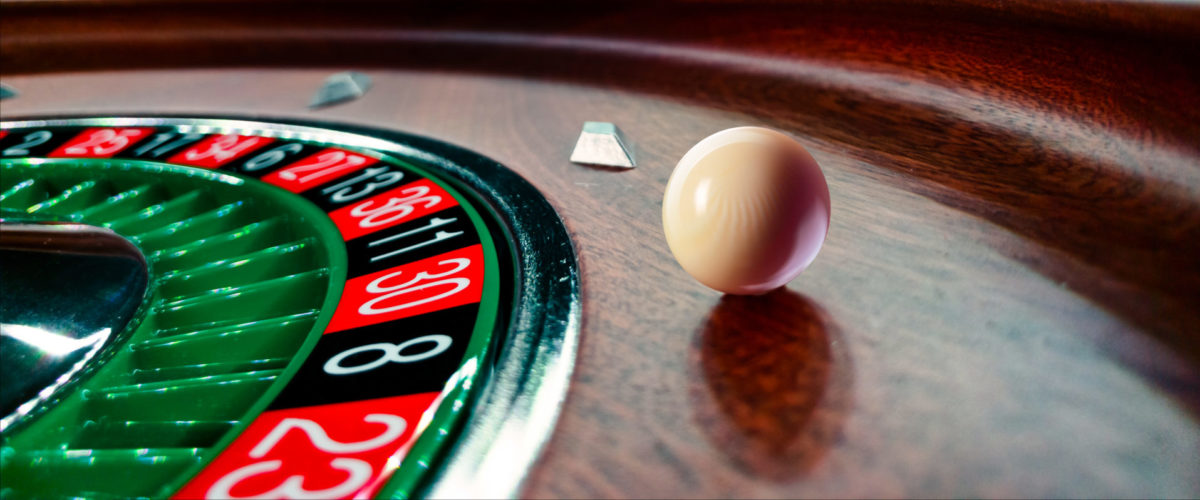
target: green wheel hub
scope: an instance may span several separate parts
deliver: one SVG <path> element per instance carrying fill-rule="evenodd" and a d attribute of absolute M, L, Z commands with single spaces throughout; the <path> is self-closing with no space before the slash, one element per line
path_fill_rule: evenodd
<path fill-rule="evenodd" d="M 297 195 L 227 174 L 150 162 L 74 159 L 70 160 L 13 160 L 0 163 L 0 205 L 7 219 L 59 219 L 109 228 L 138 245 L 149 262 L 150 282 L 143 305 L 122 342 L 93 359 L 77 377 L 78 384 L 60 390 L 29 413 L 13 419 L 0 455 L 4 497 L 46 497 L 55 496 L 120 497 L 162 496 L 179 487 L 190 469 L 208 460 L 221 443 L 262 410 L 296 370 L 331 317 L 346 275 L 346 257 L 340 234 L 324 213 Z"/>

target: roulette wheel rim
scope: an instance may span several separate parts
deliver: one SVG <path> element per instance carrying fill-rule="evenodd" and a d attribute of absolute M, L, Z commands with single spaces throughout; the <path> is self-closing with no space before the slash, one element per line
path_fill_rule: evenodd
<path fill-rule="evenodd" d="M 470 417 L 450 420 L 451 437 L 430 452 L 431 463 L 422 460 L 418 467 L 399 466 L 382 493 L 403 496 L 418 491 L 436 496 L 512 496 L 518 490 L 527 470 L 538 456 L 557 417 L 573 365 L 579 328 L 580 302 L 577 262 L 569 237 L 555 211 L 531 185 L 505 167 L 483 156 L 442 142 L 398 132 L 340 124 L 281 119 L 180 116 L 163 116 L 81 117 L 34 117 L 5 120 L 5 130 L 42 127 L 193 127 L 213 137 L 252 130 L 267 131 L 276 136 L 335 144 L 357 151 L 368 150 L 418 163 L 438 180 L 454 185 L 479 211 L 498 247 L 504 246 L 511 266 L 501 265 L 501 272 L 509 272 L 510 306 L 497 319 L 490 374 L 481 377 L 470 391 Z M 402 479 L 411 487 L 402 491 L 393 483 Z M 420 446 L 430 432 L 408 442 Z M 428 413 L 440 407 L 438 399 Z M 439 420 L 446 420 L 439 409 Z"/>

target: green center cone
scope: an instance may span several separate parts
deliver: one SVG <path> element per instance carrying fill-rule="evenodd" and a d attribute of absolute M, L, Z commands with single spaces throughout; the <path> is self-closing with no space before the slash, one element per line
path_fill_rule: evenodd
<path fill-rule="evenodd" d="M 145 299 L 122 342 L 91 361 L 70 384 L 5 430 L 0 449 L 1 498 L 85 497 L 94 499 L 167 496 L 189 478 L 187 472 L 208 460 L 271 401 L 313 347 L 333 313 L 346 273 L 346 252 L 338 231 L 324 213 L 295 194 L 221 173 L 148 162 L 93 160 L 6 160 L 0 163 L 0 207 L 4 218 L 60 219 L 109 228 L 138 245 L 149 262 L 150 282 Z"/>

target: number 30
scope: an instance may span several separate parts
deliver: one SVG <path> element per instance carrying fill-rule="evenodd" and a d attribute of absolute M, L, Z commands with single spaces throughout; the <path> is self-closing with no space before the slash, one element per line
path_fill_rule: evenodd
<path fill-rule="evenodd" d="M 470 266 L 471 260 L 467 258 L 454 258 L 437 262 L 437 266 L 452 265 L 453 268 L 444 272 L 431 274 L 423 271 L 418 273 L 409 281 L 393 286 L 385 286 L 384 281 L 401 276 L 402 271 L 393 272 L 380 277 L 370 282 L 365 288 L 368 293 L 377 294 L 382 294 L 367 301 L 358 308 L 359 315 L 371 315 L 387 313 L 439 300 L 464 290 L 470 285 L 470 279 L 465 277 L 447 278 L 446 277 L 456 274 Z M 408 302 L 381 307 L 382 303 L 409 293 L 434 287 L 447 285 L 452 288 L 437 295 Z M 439 278 L 446 278 L 435 281 L 431 281 Z"/>

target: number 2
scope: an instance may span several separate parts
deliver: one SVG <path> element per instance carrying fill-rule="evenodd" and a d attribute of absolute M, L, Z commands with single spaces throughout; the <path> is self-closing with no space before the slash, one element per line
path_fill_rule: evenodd
<path fill-rule="evenodd" d="M 52 138 L 52 133 L 48 131 L 42 130 L 28 134 L 23 138 L 23 142 L 6 149 L 0 155 L 7 156 L 21 156 L 29 154 L 29 149 L 43 144 Z"/>

